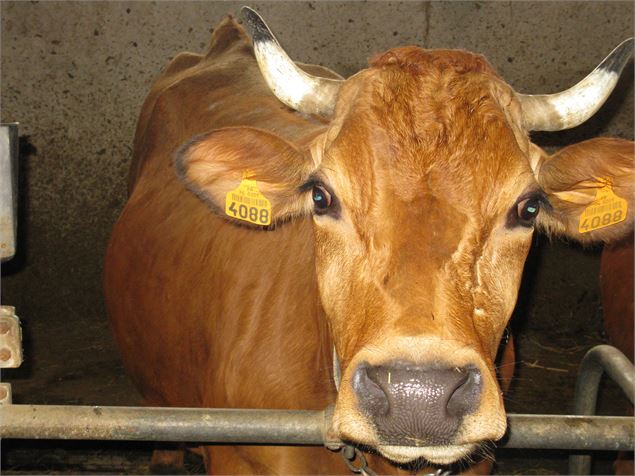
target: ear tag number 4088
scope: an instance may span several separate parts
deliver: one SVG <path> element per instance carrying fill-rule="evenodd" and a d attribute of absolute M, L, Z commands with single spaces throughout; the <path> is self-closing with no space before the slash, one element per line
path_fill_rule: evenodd
<path fill-rule="evenodd" d="M 245 173 L 238 187 L 227 193 L 225 211 L 227 215 L 236 219 L 259 225 L 265 226 L 271 224 L 271 204 L 259 190 L 256 181 L 248 178 L 249 174 Z"/>
<path fill-rule="evenodd" d="M 609 226 L 620 222 L 626 219 L 627 207 L 628 204 L 626 200 L 619 197 L 612 190 L 611 185 L 607 180 L 602 187 L 598 189 L 595 199 L 583 212 L 580 217 L 579 224 L 579 233 L 585 233 Z"/>

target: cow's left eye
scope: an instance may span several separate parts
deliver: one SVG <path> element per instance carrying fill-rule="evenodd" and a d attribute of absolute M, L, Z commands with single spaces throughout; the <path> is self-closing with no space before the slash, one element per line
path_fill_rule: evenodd
<path fill-rule="evenodd" d="M 517 208 L 518 224 L 528 227 L 532 226 L 539 212 L 540 208 L 540 200 L 534 197 L 530 197 L 523 200 L 517 203 Z"/>
<path fill-rule="evenodd" d="M 332 197 L 328 190 L 324 187 L 317 184 L 313 186 L 312 193 L 312 198 L 315 206 L 315 210 L 317 214 L 326 213 L 331 206 L 332 202 Z"/>

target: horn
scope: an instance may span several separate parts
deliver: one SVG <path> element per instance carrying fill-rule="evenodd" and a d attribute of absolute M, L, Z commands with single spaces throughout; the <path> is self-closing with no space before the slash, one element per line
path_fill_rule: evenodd
<path fill-rule="evenodd" d="M 616 85 L 622 71 L 633 54 L 633 38 L 629 38 L 620 44 L 587 76 L 576 85 L 560 93 L 541 95 L 532 95 L 516 94 L 522 106 L 524 124 L 527 130 L 542 131 L 556 131 L 576 127 L 590 118 L 606 101 Z"/>
<path fill-rule="evenodd" d="M 242 7 L 241 13 L 253 40 L 254 52 L 261 72 L 270 89 L 279 100 L 288 106 L 300 112 L 325 116 L 330 116 L 333 112 L 340 87 L 343 81 L 309 75 L 302 70 L 289 58 L 259 14 L 249 7 Z"/>

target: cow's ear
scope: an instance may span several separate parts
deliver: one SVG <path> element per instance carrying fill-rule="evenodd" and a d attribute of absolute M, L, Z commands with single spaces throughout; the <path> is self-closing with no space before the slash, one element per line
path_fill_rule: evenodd
<path fill-rule="evenodd" d="M 541 160 L 536 161 L 535 173 L 539 183 L 547 195 L 550 207 L 544 207 L 538 216 L 537 226 L 550 233 L 562 235 L 582 243 L 609 242 L 618 240 L 626 235 L 633 228 L 635 179 L 634 168 L 634 143 L 623 139 L 597 138 L 566 147 L 550 157 L 543 154 Z"/>
<path fill-rule="evenodd" d="M 253 128 L 237 127 L 216 130 L 193 139 L 178 150 L 175 158 L 177 174 L 187 187 L 207 203 L 214 212 L 229 219 L 264 227 L 285 221 L 295 216 L 309 213 L 312 209 L 311 193 L 303 187 L 315 166 L 312 160 L 292 145 L 274 134 Z"/>

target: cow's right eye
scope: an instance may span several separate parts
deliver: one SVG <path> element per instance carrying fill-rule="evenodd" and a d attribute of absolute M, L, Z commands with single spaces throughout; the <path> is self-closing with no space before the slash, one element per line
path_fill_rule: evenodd
<path fill-rule="evenodd" d="M 314 204 L 316 213 L 321 214 L 326 213 L 331 206 L 332 202 L 332 197 L 329 191 L 324 187 L 317 184 L 313 186 L 312 193 L 312 197 Z"/>
<path fill-rule="evenodd" d="M 517 208 L 518 220 L 520 225 L 528 227 L 532 226 L 540 210 L 540 200 L 535 197 L 531 197 L 521 201 L 517 204 Z"/>
<path fill-rule="evenodd" d="M 516 204 L 509 210 L 506 221 L 506 227 L 511 229 L 518 226 L 528 228 L 533 228 L 537 217 L 541 209 L 551 210 L 551 206 L 542 191 L 535 191 L 525 194 L 517 199 Z"/>

